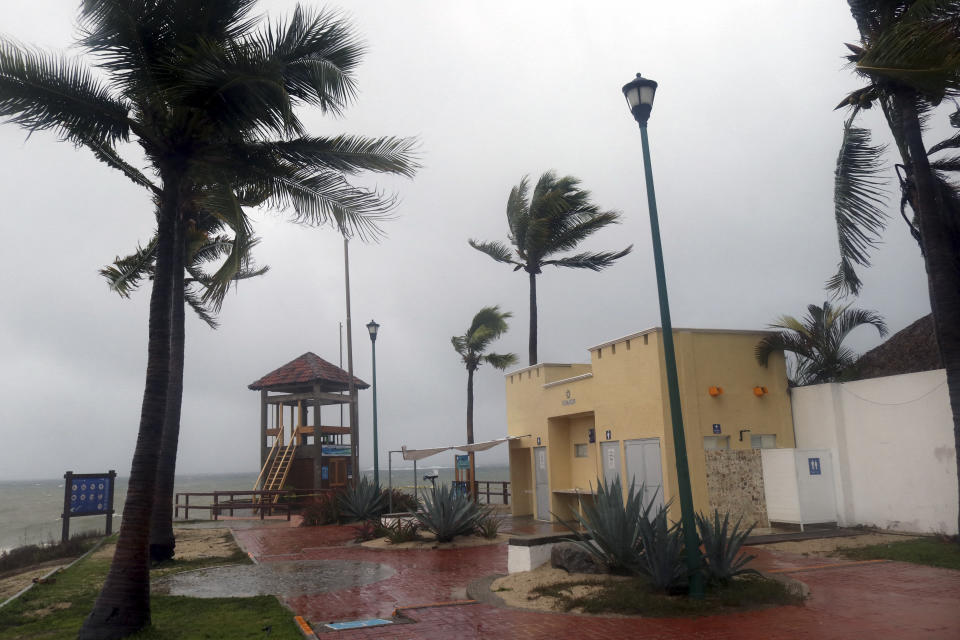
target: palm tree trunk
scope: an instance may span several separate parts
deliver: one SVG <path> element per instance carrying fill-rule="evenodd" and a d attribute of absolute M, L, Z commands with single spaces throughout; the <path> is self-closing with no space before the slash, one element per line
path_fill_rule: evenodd
<path fill-rule="evenodd" d="M 150 300 L 147 366 L 138 437 L 133 459 L 119 535 L 113 560 L 104 585 L 78 635 L 78 640 L 112 640 L 125 637 L 150 624 L 149 536 L 159 451 L 161 442 L 169 380 L 170 354 L 170 311 L 171 307 L 173 250 L 182 175 L 169 171 L 162 174 L 164 184 L 158 221 L 158 238 L 156 272 Z"/>
<path fill-rule="evenodd" d="M 920 229 L 923 254 L 927 272 L 930 301 L 936 336 L 943 364 L 946 370 L 948 391 L 952 410 L 958 471 L 960 471 L 960 238 L 955 237 L 943 217 L 942 200 L 938 185 L 931 170 L 923 141 L 919 118 L 915 104 L 916 96 L 911 92 L 901 92 L 894 97 L 901 114 L 904 137 L 908 145 L 917 195 L 917 217 Z M 960 473 L 958 473 L 958 491 L 960 491 Z"/>
<path fill-rule="evenodd" d="M 157 473 L 156 492 L 151 520 L 150 545 L 150 557 L 153 562 L 162 562 L 173 558 L 175 549 L 175 539 L 173 531 L 173 497 L 180 425 L 183 390 L 183 379 L 185 344 L 184 289 L 184 266 L 186 241 L 184 224 L 177 224 L 177 233 L 174 242 L 171 312 L 171 325 L 170 376 L 167 395 L 163 432 Z"/>
<path fill-rule="evenodd" d="M 473 416 L 474 394 L 474 387 L 473 383 L 474 371 L 468 367 L 467 402 L 467 444 L 474 444 Z M 469 460 L 468 483 L 470 495 L 473 496 L 474 492 L 475 458 L 475 454 L 471 451 L 469 454 Z"/>
<path fill-rule="evenodd" d="M 537 350 L 538 334 L 538 329 L 536 285 L 536 274 L 531 272 L 529 276 L 530 318 L 529 339 L 529 366 L 537 364 L 538 358 Z"/>

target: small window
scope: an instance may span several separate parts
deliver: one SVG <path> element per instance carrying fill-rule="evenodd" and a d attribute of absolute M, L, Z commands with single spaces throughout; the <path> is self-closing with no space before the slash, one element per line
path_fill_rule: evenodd
<path fill-rule="evenodd" d="M 588 444 L 574 444 L 574 456 L 577 458 L 584 458 L 588 457 Z"/>
<path fill-rule="evenodd" d="M 647 345 L 648 343 L 648 335 L 646 334 L 644 334 L 643 339 L 644 345 Z"/>
<path fill-rule="evenodd" d="M 632 341 L 628 340 L 626 342 L 626 349 L 629 350 L 631 349 L 631 342 Z"/>
<path fill-rule="evenodd" d="M 602 348 L 601 348 L 597 350 L 597 359 L 601 359 L 602 357 Z"/>
<path fill-rule="evenodd" d="M 704 436 L 704 450 L 729 450 L 729 436 Z"/>
<path fill-rule="evenodd" d="M 752 449 L 769 449 L 776 448 L 776 438 L 775 434 L 761 434 L 759 435 L 751 435 L 750 440 Z"/>
<path fill-rule="evenodd" d="M 611 355 L 615 355 L 616 351 L 616 345 L 614 344 L 612 345 L 611 346 Z"/>

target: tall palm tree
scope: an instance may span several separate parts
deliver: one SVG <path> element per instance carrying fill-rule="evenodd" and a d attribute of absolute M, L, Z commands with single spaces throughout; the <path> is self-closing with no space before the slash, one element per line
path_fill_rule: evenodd
<path fill-rule="evenodd" d="M 798 385 L 815 384 L 840 381 L 849 373 L 857 358 L 856 354 L 842 344 L 849 333 L 860 326 L 871 325 L 877 329 L 882 338 L 888 331 L 884 320 L 877 312 L 852 308 L 848 304 L 836 307 L 825 301 L 822 307 L 813 304 L 809 305 L 807 315 L 800 319 L 785 314 L 769 327 L 782 330 L 762 338 L 755 348 L 755 356 L 762 366 L 767 366 L 771 354 L 781 351 L 792 353 L 796 359 L 791 368 L 791 383 Z"/>
<path fill-rule="evenodd" d="M 513 251 L 504 243 L 469 240 L 470 246 L 486 254 L 498 262 L 514 265 L 514 271 L 523 270 L 527 272 L 529 281 L 530 318 L 529 341 L 529 365 L 538 363 L 538 353 L 536 277 L 546 265 L 601 271 L 632 251 L 632 245 L 618 252 L 585 252 L 567 256 L 553 257 L 560 253 L 571 251 L 596 231 L 619 222 L 620 214 L 614 211 L 603 211 L 591 201 L 589 192 L 579 188 L 580 181 L 572 176 L 557 177 L 553 171 L 547 171 L 539 179 L 530 197 L 528 176 L 510 191 L 506 211 L 509 233 L 508 238 L 513 247 Z"/>
<path fill-rule="evenodd" d="M 869 266 L 869 250 L 877 244 L 887 219 L 881 208 L 884 192 L 880 176 L 882 147 L 871 145 L 869 131 L 853 125 L 859 112 L 876 104 L 881 108 L 901 160 L 896 166 L 901 192 L 901 213 L 921 248 L 928 278 L 929 295 L 936 336 L 946 374 L 953 417 L 957 459 L 960 468 L 960 190 L 949 174 L 960 170 L 960 160 L 955 156 L 930 160 L 935 153 L 960 147 L 960 135 L 926 149 L 923 139 L 923 124 L 943 99 L 960 95 L 960 4 L 953 0 L 848 0 L 860 37 L 860 44 L 850 46 L 849 62 L 866 84 L 848 95 L 838 108 L 850 105 L 852 112 L 846 123 L 836 171 L 835 203 L 841 253 L 840 269 L 827 284 L 840 294 L 856 293 L 861 286 L 854 265 Z M 960 127 L 960 113 L 951 116 L 952 125 Z"/>
<path fill-rule="evenodd" d="M 336 115 L 342 112 L 355 96 L 354 72 L 364 51 L 347 23 L 336 15 L 297 9 L 287 21 L 273 24 L 251 15 L 256 0 L 84 0 L 81 9 L 82 45 L 106 77 L 102 81 L 78 60 L 0 40 L 0 115 L 32 131 L 50 129 L 72 144 L 90 149 L 98 159 L 152 192 L 157 204 L 156 264 L 150 302 L 146 379 L 137 440 L 116 552 L 107 579 L 78 637 L 83 638 L 121 638 L 150 623 L 148 542 L 170 375 L 172 307 L 176 277 L 183 277 L 183 242 L 191 212 L 202 208 L 221 218 L 235 233 L 247 223 L 243 206 L 292 207 L 297 222 L 334 225 L 339 231 L 367 236 L 379 233 L 378 221 L 393 208 L 394 200 L 379 192 L 351 185 L 345 176 L 364 170 L 412 175 L 416 167 L 411 155 L 414 142 L 406 138 L 309 137 L 294 108 L 305 104 Z M 118 153 L 117 143 L 133 139 L 138 143 L 155 178 L 150 177 Z"/>
<path fill-rule="evenodd" d="M 483 307 L 474 317 L 465 334 L 451 337 L 452 345 L 461 358 L 468 372 L 466 425 L 468 445 L 474 443 L 473 415 L 474 397 L 474 373 L 484 362 L 499 370 L 503 370 L 517 361 L 517 354 L 510 353 L 506 354 L 486 353 L 489 345 L 507 331 L 508 327 L 506 320 L 513 315 L 509 312 L 500 312 L 499 306 Z M 474 485 L 475 461 L 474 452 L 469 452 L 469 485 L 472 494 Z"/>
<path fill-rule="evenodd" d="M 225 295 L 231 284 L 265 274 L 268 267 L 256 268 L 249 253 L 259 241 L 241 233 L 232 237 L 218 232 L 223 230 L 223 222 L 211 214 L 194 215 L 184 237 L 184 266 L 189 279 L 175 275 L 172 294 L 170 375 L 155 489 L 154 507 L 151 518 L 149 551 L 152 562 L 162 562 L 174 557 L 175 539 L 173 528 L 173 500 L 183 387 L 183 369 L 185 346 L 184 303 L 188 303 L 200 319 L 214 330 L 218 325 L 215 317 L 219 312 Z M 123 297 L 129 298 L 143 279 L 154 273 L 156 257 L 156 237 L 144 247 L 139 247 L 131 254 L 123 258 L 117 257 L 114 263 L 99 272 L 107 279 L 111 289 Z M 222 265 L 212 275 L 204 271 L 205 263 L 222 261 Z"/>

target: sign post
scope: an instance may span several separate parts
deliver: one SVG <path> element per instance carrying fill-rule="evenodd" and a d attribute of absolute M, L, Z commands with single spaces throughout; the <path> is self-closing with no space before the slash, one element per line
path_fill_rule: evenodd
<path fill-rule="evenodd" d="M 114 493 L 116 474 L 115 469 L 105 473 L 83 474 L 75 474 L 71 471 L 67 471 L 64 475 L 65 482 L 64 503 L 62 517 L 62 542 L 69 540 L 70 518 L 75 517 L 95 515 L 106 515 L 105 535 L 112 535 L 112 525 Z"/>

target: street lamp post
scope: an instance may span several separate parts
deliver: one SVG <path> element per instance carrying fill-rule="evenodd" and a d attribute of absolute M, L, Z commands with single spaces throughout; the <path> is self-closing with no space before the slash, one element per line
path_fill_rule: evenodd
<path fill-rule="evenodd" d="M 702 598 L 704 594 L 703 576 L 700 571 L 699 540 L 696 529 L 681 407 L 673 337 L 670 315 L 660 234 L 648 141 L 647 126 L 657 85 L 655 81 L 643 77 L 638 73 L 635 79 L 623 86 L 622 90 L 632 114 L 640 127 L 650 222 L 661 318 L 665 365 L 672 422 L 682 523 L 686 553 L 686 562 L 690 577 L 689 596 L 695 598 Z"/>
<path fill-rule="evenodd" d="M 380 325 L 373 320 L 366 325 L 370 336 L 372 347 L 372 368 L 373 410 L 373 450 L 374 472 L 374 485 L 379 486 L 378 440 L 378 422 L 377 399 L 376 360 L 375 344 Z"/>

